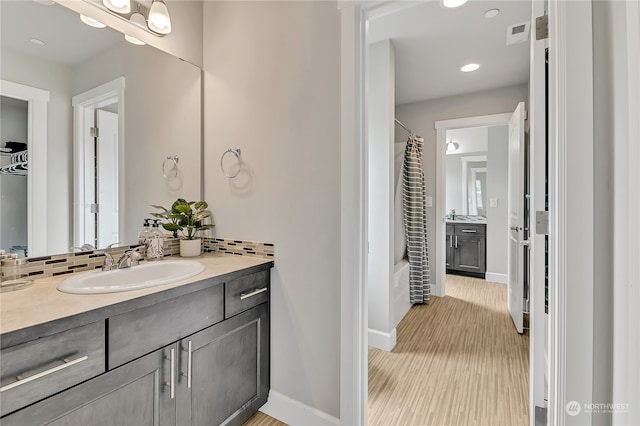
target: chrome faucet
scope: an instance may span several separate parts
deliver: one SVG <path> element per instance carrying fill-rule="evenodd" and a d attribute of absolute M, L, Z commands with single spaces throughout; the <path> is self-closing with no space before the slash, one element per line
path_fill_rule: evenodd
<path fill-rule="evenodd" d="M 120 258 L 117 263 L 117 269 L 122 269 L 127 268 L 138 265 L 140 260 L 142 260 L 142 255 L 136 250 L 126 250 Z"/>
<path fill-rule="evenodd" d="M 103 253 L 96 253 L 99 254 L 104 254 L 105 258 L 101 269 L 103 271 L 109 271 L 115 269 L 114 260 L 111 254 L 110 254 L 106 252 L 101 252 Z"/>

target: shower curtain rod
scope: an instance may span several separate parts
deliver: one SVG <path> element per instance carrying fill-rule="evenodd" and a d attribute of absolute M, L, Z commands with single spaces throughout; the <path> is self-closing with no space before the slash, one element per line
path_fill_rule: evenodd
<path fill-rule="evenodd" d="M 396 118 L 394 119 L 395 123 L 402 127 L 403 129 L 409 133 L 410 137 L 419 137 L 413 131 L 408 128 L 401 122 Z"/>

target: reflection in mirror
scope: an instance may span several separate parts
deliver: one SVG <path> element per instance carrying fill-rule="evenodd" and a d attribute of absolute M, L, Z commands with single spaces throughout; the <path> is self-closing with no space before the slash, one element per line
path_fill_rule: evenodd
<path fill-rule="evenodd" d="M 0 248 L 7 250 L 12 246 L 23 247 L 27 255 L 32 256 L 68 252 L 72 246 L 92 245 L 102 247 L 115 242 L 130 243 L 135 241 L 143 219 L 149 216 L 150 204 L 169 204 L 178 196 L 194 200 L 200 196 L 201 116 L 201 73 L 199 68 L 149 46 L 138 46 L 126 42 L 122 34 L 109 28 L 97 29 L 83 24 L 76 13 L 58 4 L 48 6 L 36 2 L 3 0 L 0 4 L 2 55 L 1 72 L 3 96 L 6 81 L 48 92 L 45 123 L 31 123 L 44 126 L 41 136 L 32 126 L 27 126 L 27 135 L 1 137 L 0 148 L 13 141 L 28 143 L 29 165 L 33 166 L 38 155 L 43 156 L 42 166 L 29 168 L 28 177 L 1 175 L 2 199 L 0 206 Z M 20 209 L 22 216 L 18 218 L 4 207 L 14 205 L 13 194 L 24 191 L 4 191 L 5 182 L 18 177 L 26 187 L 27 210 L 33 213 L 34 220 L 25 220 L 25 209 Z M 164 157 L 179 155 L 180 167 L 175 180 L 168 182 L 163 178 L 161 167 Z M 121 86 L 111 98 L 92 97 L 97 89 L 121 81 Z M 40 189 L 29 191 L 37 181 L 43 182 Z M 2 166 L 11 158 L 2 153 Z M 15 236 L 8 232 L 11 228 L 20 229 Z M 43 140 L 45 145 L 38 151 L 34 151 Z M 2 103 L 4 119 L 6 102 Z M 93 134 L 91 127 L 99 127 Z"/>
<path fill-rule="evenodd" d="M 453 209 L 457 215 L 487 217 L 489 205 L 489 194 L 495 197 L 494 204 L 504 196 L 501 191 L 506 190 L 506 175 L 507 171 L 506 150 L 506 126 L 484 126 L 478 127 L 448 130 L 446 134 L 446 143 L 455 142 L 459 147 L 454 151 L 446 151 L 446 211 L 448 216 Z M 491 181 L 494 186 L 490 189 Z"/>

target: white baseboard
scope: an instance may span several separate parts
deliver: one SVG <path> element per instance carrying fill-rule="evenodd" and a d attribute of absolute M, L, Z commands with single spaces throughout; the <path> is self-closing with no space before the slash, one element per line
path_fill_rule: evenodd
<path fill-rule="evenodd" d="M 494 273 L 490 272 L 486 272 L 485 275 L 485 280 L 487 281 L 499 283 L 504 284 L 508 284 L 508 274 Z"/>
<path fill-rule="evenodd" d="M 340 423 L 339 419 L 319 410 L 309 406 L 301 402 L 288 397 L 274 390 L 270 390 L 267 403 L 258 410 L 290 426 L 304 425 L 307 426 L 334 426 Z"/>
<path fill-rule="evenodd" d="M 368 329 L 368 346 L 373 347 L 389 352 L 395 347 L 397 341 L 396 336 L 396 327 L 390 333 L 386 333 L 378 331 L 379 330 Z"/>

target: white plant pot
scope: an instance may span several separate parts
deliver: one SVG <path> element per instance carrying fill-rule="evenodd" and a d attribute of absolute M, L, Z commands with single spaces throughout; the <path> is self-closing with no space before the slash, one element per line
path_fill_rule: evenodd
<path fill-rule="evenodd" d="M 201 239 L 196 239 L 191 240 L 181 239 L 180 242 L 180 257 L 190 257 L 199 256 L 201 253 Z"/>

